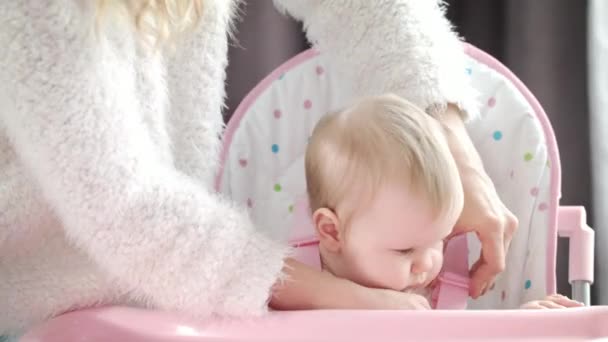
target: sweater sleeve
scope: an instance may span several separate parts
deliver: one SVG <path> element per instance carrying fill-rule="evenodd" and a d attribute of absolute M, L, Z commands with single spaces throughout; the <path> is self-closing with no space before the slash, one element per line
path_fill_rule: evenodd
<path fill-rule="evenodd" d="M 471 119 L 478 116 L 479 108 L 476 98 L 476 92 L 471 85 L 465 70 L 465 53 L 462 43 L 445 17 L 443 1 L 437 0 L 275 0 L 276 6 L 303 22 L 308 38 L 321 53 L 328 57 L 332 68 L 348 82 L 353 85 L 356 96 L 370 95 L 391 92 L 406 98 L 435 116 L 443 112 L 447 103 L 454 103 L 463 111 L 465 118 Z"/>
<path fill-rule="evenodd" d="M 220 110 L 224 104 L 225 91 L 224 86 L 226 73 L 228 46 L 228 35 L 227 31 L 232 23 L 231 19 L 234 15 L 236 2 L 223 0 L 221 1 L 205 1 L 203 13 L 198 27 L 172 42 L 173 46 L 166 55 L 167 69 L 166 79 L 168 88 L 171 111 L 172 129 L 171 135 L 174 149 L 180 152 L 174 156 L 174 162 L 177 169 L 205 183 L 212 182 L 217 170 L 217 164 L 220 148 L 220 139 L 217 139 L 217 132 L 222 132 L 223 120 Z"/>
<path fill-rule="evenodd" d="M 46 200 L 63 223 L 67 239 L 97 262 L 124 292 L 157 308 L 181 311 L 196 317 L 204 317 L 211 314 L 236 315 L 260 314 L 265 311 L 271 287 L 280 275 L 287 248 L 257 232 L 245 211 L 201 186 L 169 165 L 161 163 L 156 155 L 153 143 L 138 112 L 137 103 L 132 97 L 135 92 L 134 78 L 128 66 L 120 67 L 122 60 L 109 52 L 96 40 L 92 13 L 83 13 L 82 2 L 69 0 L 39 1 L 2 2 L 0 8 L 2 27 L 0 31 L 0 129 L 6 132 L 18 157 L 39 187 Z M 121 71 L 113 76 L 106 73 L 117 68 Z M 112 69 L 103 69 L 107 63 L 114 65 Z"/>

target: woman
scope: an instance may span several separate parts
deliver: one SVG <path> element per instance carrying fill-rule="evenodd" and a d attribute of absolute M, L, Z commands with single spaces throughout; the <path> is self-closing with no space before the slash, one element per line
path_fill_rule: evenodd
<path fill-rule="evenodd" d="M 302 301 L 301 307 L 399 308 L 401 294 L 359 287 L 323 274 L 290 260 L 285 263 L 286 247 L 257 232 L 243 209 L 212 192 L 212 178 L 217 164 L 228 34 L 236 3 L 228 0 L 25 0 L 0 3 L 0 191 L 0 331 L 16 333 L 35 323 L 69 310 L 103 304 L 129 304 L 184 312 L 196 317 L 219 315 L 253 315 L 263 313 L 276 280 L 286 276 L 302 285 L 288 291 L 302 291 L 302 297 L 321 286 L 334 295 L 316 302 Z M 482 295 L 505 265 L 505 253 L 518 222 L 499 199 L 464 129 L 463 118 L 476 116 L 474 93 L 463 73 L 463 52 L 437 2 L 412 0 L 367 1 L 277 0 L 277 5 L 304 23 L 310 40 L 327 55 L 359 95 L 390 91 L 400 94 L 441 120 L 460 173 L 465 193 L 465 207 L 455 232 L 477 231 L 484 251 L 474 270 L 471 296 Z M 281 282 L 274 289 L 271 305 L 281 308 Z"/>

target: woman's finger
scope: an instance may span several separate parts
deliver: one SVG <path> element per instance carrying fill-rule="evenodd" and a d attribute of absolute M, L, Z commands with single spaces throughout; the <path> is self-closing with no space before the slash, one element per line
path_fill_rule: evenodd
<path fill-rule="evenodd" d="M 495 277 L 505 269 L 505 261 L 504 228 L 500 220 L 490 220 L 482 229 L 477 231 L 479 239 L 481 243 L 481 253 L 479 266 L 472 275 L 472 289 L 471 294 L 473 298 L 479 297 L 489 286 L 493 282 Z"/>
<path fill-rule="evenodd" d="M 481 256 L 480 257 L 473 265 L 470 269 L 469 274 L 469 278 L 470 276 L 471 280 L 474 274 L 477 274 L 479 268 L 483 262 Z M 474 290 L 474 285 L 472 280 L 471 281 L 469 287 L 469 294 L 472 298 L 477 291 L 476 287 Z"/>
<path fill-rule="evenodd" d="M 519 222 L 516 216 L 514 215 L 503 205 L 504 211 L 507 213 L 504 225 L 504 248 L 505 258 L 508 253 L 512 240 L 516 232 L 519 227 Z"/>

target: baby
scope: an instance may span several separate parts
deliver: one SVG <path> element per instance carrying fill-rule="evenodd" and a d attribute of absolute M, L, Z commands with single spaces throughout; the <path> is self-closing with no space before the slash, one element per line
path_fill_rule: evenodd
<path fill-rule="evenodd" d="M 323 269 L 338 277 L 347 279 L 367 287 L 419 293 L 429 292 L 442 267 L 444 242 L 451 232 L 463 208 L 463 192 L 457 167 L 452 157 L 439 122 L 412 104 L 395 95 L 383 95 L 364 99 L 344 110 L 328 114 L 321 119 L 313 131 L 306 153 L 305 165 L 308 194 L 313 224 L 319 243 L 320 264 Z M 569 307 L 582 305 L 563 296 L 555 295 L 542 300 L 525 304 L 525 308 L 540 308 Z"/>

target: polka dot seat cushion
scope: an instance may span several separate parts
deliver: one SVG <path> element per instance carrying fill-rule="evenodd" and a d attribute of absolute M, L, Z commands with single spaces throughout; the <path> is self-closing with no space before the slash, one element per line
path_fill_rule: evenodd
<path fill-rule="evenodd" d="M 508 258 L 506 271 L 501 275 L 491 292 L 480 300 L 470 301 L 468 308 L 514 308 L 529 300 L 540 298 L 555 289 L 554 271 L 556 238 L 555 221 L 559 192 L 559 161 L 552 130 L 542 109 L 524 85 L 500 63 L 476 48 L 466 45 L 468 58 L 465 70 L 479 93 L 482 106 L 482 117 L 467 127 L 502 200 L 519 218 L 520 228 L 514 238 Z M 286 238 L 290 232 L 298 204 L 305 198 L 304 153 L 308 139 L 318 119 L 330 110 L 341 108 L 351 100 L 348 85 L 342 84 L 322 55 L 310 50 L 295 57 L 273 72 L 250 93 L 236 111 L 226 130 L 221 168 L 217 180 L 217 190 L 248 207 L 258 228 L 278 237 Z M 469 237 L 470 264 L 479 257 L 479 244 L 475 237 Z"/>

